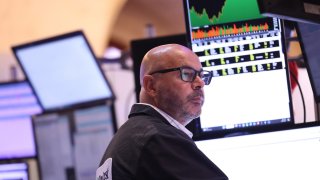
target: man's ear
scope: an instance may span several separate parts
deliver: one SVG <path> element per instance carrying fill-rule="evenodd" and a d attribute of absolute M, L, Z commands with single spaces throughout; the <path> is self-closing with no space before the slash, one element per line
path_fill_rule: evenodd
<path fill-rule="evenodd" d="M 155 84 L 154 77 L 150 75 L 145 75 L 143 79 L 143 87 L 148 95 L 152 97 L 154 97 L 156 94 Z"/>

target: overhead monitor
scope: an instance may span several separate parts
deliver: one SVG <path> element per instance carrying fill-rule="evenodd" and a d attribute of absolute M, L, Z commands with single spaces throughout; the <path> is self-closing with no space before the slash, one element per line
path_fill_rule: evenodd
<path fill-rule="evenodd" d="M 258 0 L 259 7 L 262 14 L 266 16 L 272 17 L 276 17 L 287 20 L 302 22 L 316 23 L 319 24 L 320 22 L 320 1 L 318 0 Z"/>
<path fill-rule="evenodd" d="M 40 113 L 42 111 L 30 86 L 26 81 L 19 81 L 21 82 L 0 83 L 0 150 L 0 160 L 8 160 L 26 158 L 32 158 L 37 155 L 35 142 L 34 133 L 31 116 Z"/>
<path fill-rule="evenodd" d="M 203 1 L 193 0 L 184 0 L 184 6 L 189 46 L 199 57 L 204 70 L 213 71 L 213 77 L 210 85 L 204 87 L 205 95 L 205 101 L 200 118 L 196 120 L 196 128 L 194 133 L 195 139 L 202 139 L 247 134 L 278 129 L 286 128 L 293 124 L 292 104 L 288 68 L 286 59 L 284 37 L 284 32 L 282 21 L 277 18 L 271 18 L 262 16 L 259 11 L 258 5 L 256 0 L 242 0 L 241 2 L 234 0 L 207 0 Z"/>
<path fill-rule="evenodd" d="M 18 162 L 16 163 L 6 163 L 0 164 L 0 179 L 3 180 L 29 180 L 29 173 L 28 164 L 24 162 Z"/>
<path fill-rule="evenodd" d="M 318 104 L 320 101 L 320 53 L 319 49 L 320 39 L 320 24 L 314 24 L 308 23 L 298 22 L 296 28 L 302 51 L 303 58 L 305 63 L 310 80 L 315 100 Z"/>
<path fill-rule="evenodd" d="M 103 73 L 99 64 L 83 32 L 81 31 L 77 31 L 37 41 L 12 47 L 14 53 L 24 72 L 31 84 L 43 109 L 47 112 L 66 109 L 70 109 L 90 104 L 93 102 L 103 101 L 113 98 L 113 92 L 106 78 Z"/>

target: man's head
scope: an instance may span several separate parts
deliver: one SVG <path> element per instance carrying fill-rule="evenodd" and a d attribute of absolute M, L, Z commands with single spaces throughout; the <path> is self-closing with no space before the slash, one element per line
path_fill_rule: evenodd
<path fill-rule="evenodd" d="M 164 111 L 184 125 L 188 124 L 193 119 L 200 115 L 202 106 L 204 101 L 203 87 L 205 83 L 199 76 L 199 72 L 201 71 L 201 77 L 206 72 L 202 72 L 202 67 L 198 57 L 189 49 L 183 46 L 176 44 L 168 44 L 153 48 L 145 55 L 142 61 L 140 71 L 140 81 L 141 85 L 140 102 L 144 103 L 148 103 Z M 191 75 L 196 72 L 196 77 Z"/>

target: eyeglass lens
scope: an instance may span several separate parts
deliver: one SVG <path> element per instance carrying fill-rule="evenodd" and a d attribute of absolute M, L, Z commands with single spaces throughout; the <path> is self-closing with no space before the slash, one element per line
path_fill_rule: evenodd
<path fill-rule="evenodd" d="M 205 83 L 207 86 L 210 82 L 211 76 L 209 72 L 205 71 L 201 71 L 199 72 L 193 69 L 189 68 L 181 68 L 181 77 L 183 81 L 192 82 L 193 82 L 197 75 L 199 74 L 199 76 Z"/>

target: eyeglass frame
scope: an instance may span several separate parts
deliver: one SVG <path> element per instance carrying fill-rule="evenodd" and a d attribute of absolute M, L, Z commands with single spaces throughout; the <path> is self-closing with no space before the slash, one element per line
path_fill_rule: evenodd
<path fill-rule="evenodd" d="M 209 85 L 211 82 L 211 80 L 213 76 L 213 72 L 211 71 L 204 70 L 202 69 L 198 71 L 191 67 L 187 66 L 181 66 L 179 67 L 171 68 L 159 70 L 155 71 L 151 73 L 148 74 L 151 75 L 158 73 L 166 73 L 176 71 L 178 71 L 179 69 L 180 73 L 180 77 L 182 81 L 187 82 L 194 82 L 195 79 L 198 75 L 205 83 L 205 85 Z M 190 69 L 194 71 L 194 76 L 193 76 L 191 81 L 190 81 L 183 79 L 182 70 L 185 69 Z M 210 75 L 209 79 L 210 78 L 207 82 L 206 84 L 206 81 L 202 79 L 204 78 L 200 76 L 200 72 L 201 74 L 202 72 L 206 72 Z"/>

